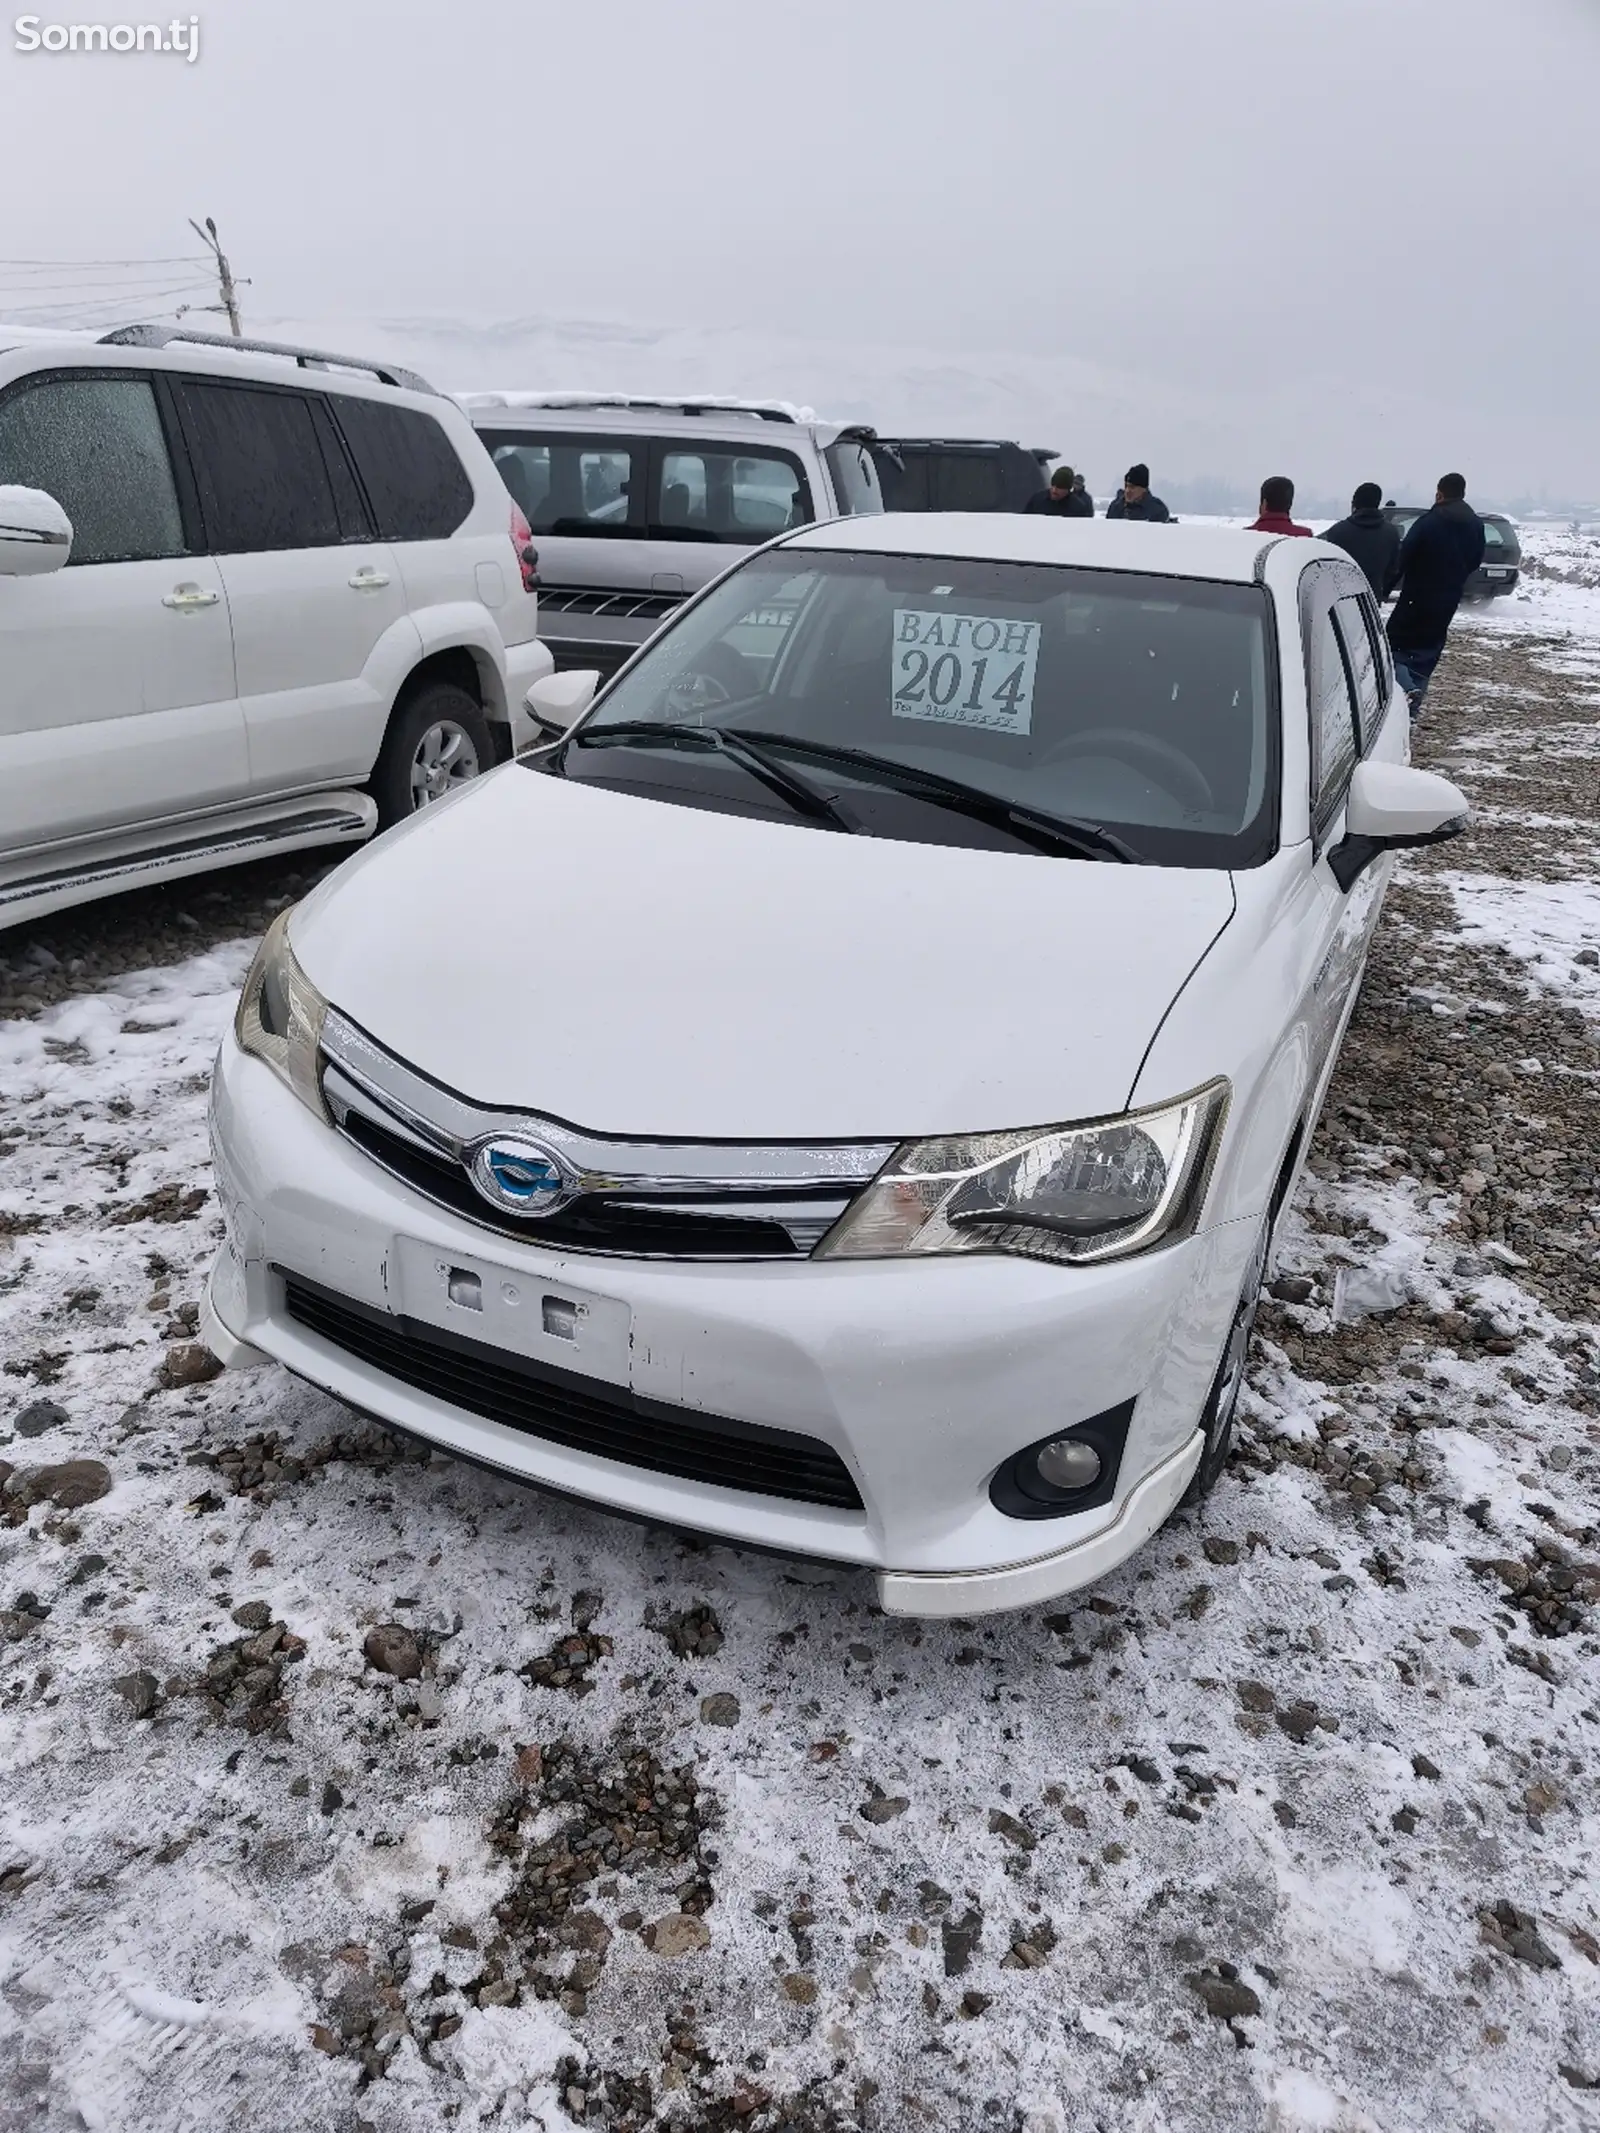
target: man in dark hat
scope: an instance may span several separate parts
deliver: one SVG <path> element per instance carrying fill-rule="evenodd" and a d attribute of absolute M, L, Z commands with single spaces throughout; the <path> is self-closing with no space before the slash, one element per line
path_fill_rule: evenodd
<path fill-rule="evenodd" d="M 1070 517 L 1094 517 L 1093 502 L 1077 484 L 1077 479 L 1071 466 L 1062 465 L 1052 472 L 1048 488 L 1031 496 L 1024 507 L 1026 514 Z"/>
<path fill-rule="evenodd" d="M 1107 519 L 1137 520 L 1155 523 L 1169 523 L 1171 516 L 1165 503 L 1150 491 L 1149 467 L 1143 463 L 1136 463 L 1127 470 L 1123 487 L 1112 500 L 1107 509 Z"/>
<path fill-rule="evenodd" d="M 1329 527 L 1321 537 L 1344 550 L 1364 572 L 1378 600 L 1385 601 L 1399 583 L 1401 542 L 1400 530 L 1382 515 L 1381 505 L 1382 491 L 1377 483 L 1366 482 L 1354 489 L 1350 516 Z"/>

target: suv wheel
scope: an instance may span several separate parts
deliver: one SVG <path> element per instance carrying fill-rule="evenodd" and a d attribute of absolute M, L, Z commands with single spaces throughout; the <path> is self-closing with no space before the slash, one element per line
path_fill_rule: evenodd
<path fill-rule="evenodd" d="M 1244 1382 L 1247 1359 L 1256 1322 L 1273 1224 L 1264 1222 L 1248 1268 L 1217 1371 L 1199 1423 L 1204 1437 L 1202 1455 L 1183 1499 L 1184 1506 L 1197 1506 L 1211 1491 L 1225 1467 L 1230 1451 L 1236 1410 Z"/>
<path fill-rule="evenodd" d="M 478 703 L 460 686 L 443 681 L 426 683 L 395 709 L 371 779 L 371 790 L 379 809 L 380 827 L 386 828 L 406 819 L 494 766 L 495 757 L 488 725 Z"/>

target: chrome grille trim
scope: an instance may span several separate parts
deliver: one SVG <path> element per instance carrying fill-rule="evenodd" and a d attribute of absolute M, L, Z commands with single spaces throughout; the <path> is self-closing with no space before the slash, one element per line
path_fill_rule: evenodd
<path fill-rule="evenodd" d="M 892 1155 L 896 1143 L 751 1144 L 608 1139 L 532 1112 L 479 1105 L 438 1085 L 390 1053 L 336 1009 L 329 1009 L 322 1032 L 323 1092 L 337 1130 L 410 1188 L 495 1232 L 564 1251 L 611 1252 L 611 1246 L 562 1236 L 564 1214 L 625 1223 L 630 1216 L 714 1222 L 720 1242 L 692 1252 L 615 1248 L 616 1257 L 805 1258 Z M 398 1141 L 435 1165 L 449 1165 L 445 1184 L 466 1184 L 469 1153 L 483 1139 L 497 1135 L 532 1137 L 566 1163 L 575 1185 L 569 1206 L 546 1218 L 500 1219 L 491 1207 L 429 1185 L 373 1149 L 373 1134 Z M 751 1241 L 744 1249 L 729 1248 L 739 1222 L 751 1225 Z M 762 1242 L 776 1227 L 789 1237 L 787 1253 Z"/>

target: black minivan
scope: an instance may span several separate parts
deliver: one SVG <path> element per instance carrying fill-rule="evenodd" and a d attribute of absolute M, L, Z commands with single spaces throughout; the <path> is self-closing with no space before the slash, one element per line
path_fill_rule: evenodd
<path fill-rule="evenodd" d="M 885 511 L 948 511 L 1021 512 L 1032 497 L 1048 487 L 1048 471 L 1059 457 L 1053 450 L 1024 448 L 1015 442 L 965 439 L 878 439 L 872 447 Z"/>
<path fill-rule="evenodd" d="M 1514 523 L 1502 514 L 1478 513 L 1484 527 L 1486 544 L 1483 563 L 1467 580 L 1463 590 L 1464 600 L 1484 600 L 1514 592 L 1519 581 L 1522 556 L 1519 537 Z M 1423 507 L 1385 504 L 1383 516 L 1400 530 L 1402 539 L 1423 512 Z"/>

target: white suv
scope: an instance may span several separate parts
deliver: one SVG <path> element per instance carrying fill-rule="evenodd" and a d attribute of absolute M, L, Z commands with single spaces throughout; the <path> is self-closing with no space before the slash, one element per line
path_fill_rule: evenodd
<path fill-rule="evenodd" d="M 314 352 L 139 326 L 45 343 L 0 329 L 0 926 L 134 885 L 305 846 L 359 842 L 511 754 L 537 731 L 522 699 L 554 662 L 537 635 L 536 562 L 526 524 L 462 411 L 408 372 Z"/>

